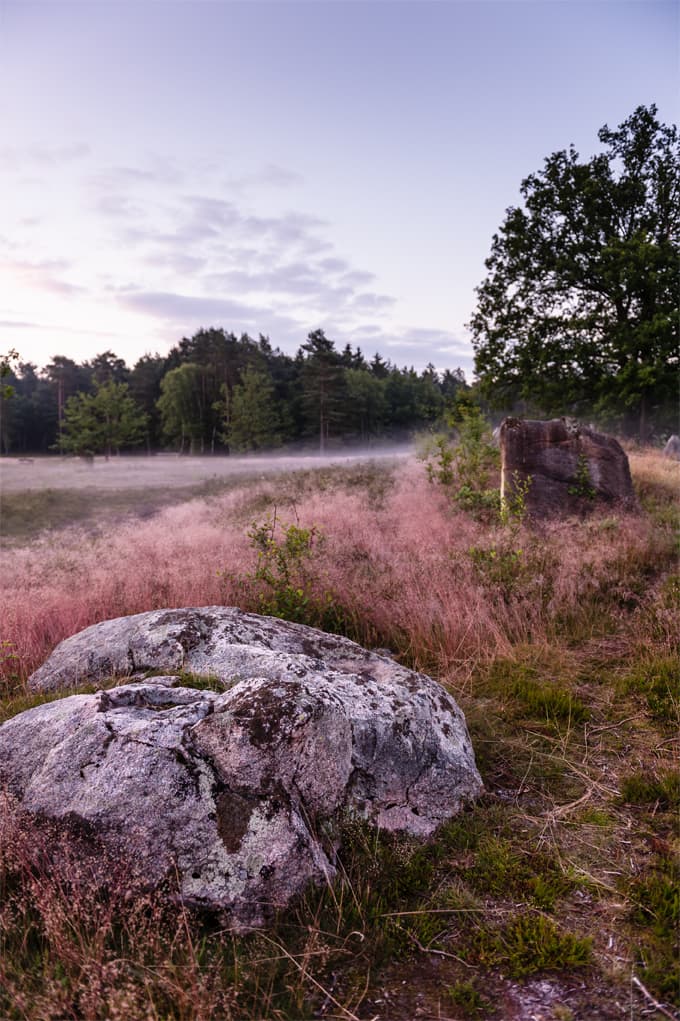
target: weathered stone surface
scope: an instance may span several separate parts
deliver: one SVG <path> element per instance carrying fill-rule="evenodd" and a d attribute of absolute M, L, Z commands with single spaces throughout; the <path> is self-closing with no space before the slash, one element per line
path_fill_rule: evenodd
<path fill-rule="evenodd" d="M 29 690 L 48 691 L 151 671 L 188 672 L 213 675 L 227 683 L 251 675 L 278 677 L 287 670 L 284 659 L 301 655 L 309 657 L 335 670 L 358 673 L 369 671 L 378 681 L 415 676 L 386 656 L 366 650 L 348 639 L 282 620 L 243 612 L 233 607 L 213 606 L 152 611 L 98 623 L 62 641 L 43 665 L 28 680 Z"/>
<path fill-rule="evenodd" d="M 63 642 L 37 674 L 47 690 L 151 666 L 169 674 L 126 683 L 92 694 L 70 696 L 26 711 L 0 726 L 0 782 L 26 811 L 51 818 L 82 821 L 112 848 L 133 856 L 153 887 L 176 874 L 182 895 L 188 902 L 220 910 L 237 929 L 259 924 L 312 881 L 321 882 L 335 875 L 332 843 L 321 838 L 327 822 L 347 813 L 363 816 L 385 829 L 426 836 L 482 790 L 463 716 L 453 699 L 434 681 L 343 639 L 308 628 L 221 607 L 146 613 L 97 625 Z M 225 691 L 189 688 L 169 672 L 180 668 L 219 677 Z"/>
<path fill-rule="evenodd" d="M 518 487 L 530 480 L 524 501 L 530 517 L 541 518 L 572 513 L 581 513 L 600 503 L 617 504 L 626 509 L 633 509 L 636 504 L 627 456 L 615 439 L 563 418 L 547 421 L 525 420 L 507 417 L 501 425 L 501 501 L 506 500 L 518 492 Z"/>
<path fill-rule="evenodd" d="M 664 448 L 663 453 L 666 457 L 676 460 L 680 460 L 680 439 L 677 435 L 673 434 L 669 438 Z"/>

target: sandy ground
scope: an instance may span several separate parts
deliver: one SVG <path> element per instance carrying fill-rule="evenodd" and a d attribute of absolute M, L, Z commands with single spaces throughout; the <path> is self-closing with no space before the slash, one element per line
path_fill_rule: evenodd
<path fill-rule="evenodd" d="M 243 456 L 181 457 L 174 454 L 159 454 L 144 456 L 113 457 L 108 461 L 99 457 L 89 464 L 77 458 L 44 457 L 0 459 L 0 491 L 11 492 L 46 489 L 77 489 L 84 488 L 108 490 L 127 489 L 149 489 L 197 485 L 205 481 L 233 476 L 263 476 L 277 472 L 314 469 L 329 465 L 346 465 L 376 460 L 403 459 L 413 452 L 411 447 L 398 447 L 329 455 L 325 457 L 317 455 Z"/>

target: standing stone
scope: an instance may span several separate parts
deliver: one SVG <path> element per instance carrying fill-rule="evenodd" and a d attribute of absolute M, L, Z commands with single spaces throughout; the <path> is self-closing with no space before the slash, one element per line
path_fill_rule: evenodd
<path fill-rule="evenodd" d="M 668 440 L 664 448 L 663 453 L 665 457 L 676 460 L 680 460 L 680 437 L 674 433 Z"/>
<path fill-rule="evenodd" d="M 613 438 L 563 418 L 543 421 L 506 418 L 501 426 L 501 501 L 505 503 L 525 490 L 524 503 L 529 517 L 544 518 L 587 511 L 602 503 L 633 509 L 636 503 L 627 456 L 618 442 Z"/>

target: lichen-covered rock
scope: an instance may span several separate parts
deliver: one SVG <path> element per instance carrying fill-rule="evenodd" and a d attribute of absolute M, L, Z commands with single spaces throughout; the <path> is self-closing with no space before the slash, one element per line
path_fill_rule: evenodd
<path fill-rule="evenodd" d="M 234 607 L 211 606 L 152 611 L 106 621 L 91 626 L 61 642 L 45 662 L 28 680 L 29 690 L 49 691 L 102 681 L 108 678 L 141 675 L 153 670 L 177 674 L 183 672 L 214 675 L 226 683 L 256 674 L 275 678 L 288 673 L 287 661 L 294 667 L 294 656 L 304 655 L 340 672 L 360 673 L 367 671 L 377 680 L 414 677 L 411 672 L 398 665 L 388 656 L 367 650 L 345 638 L 279 619 L 246 613 Z"/>
<path fill-rule="evenodd" d="M 26 811 L 54 819 L 79 820 L 111 848 L 134 858 L 152 887 L 175 876 L 185 901 L 221 911 L 237 929 L 262 924 L 274 909 L 284 906 L 311 881 L 322 882 L 334 876 L 333 843 L 323 837 L 328 823 L 346 813 L 363 817 L 386 829 L 426 836 L 482 791 L 464 718 L 456 703 L 436 682 L 343 639 L 297 625 L 219 607 L 147 613 L 97 625 L 62 643 L 36 675 L 46 690 L 154 666 L 169 674 L 125 683 L 93 694 L 69 696 L 24 712 L 0 726 L 0 782 Z M 171 669 L 211 674 L 220 691 L 186 687 Z"/>
<path fill-rule="evenodd" d="M 506 418 L 500 428 L 501 462 L 501 497 L 502 503 L 519 494 L 530 517 L 543 518 L 572 513 L 581 513 L 602 503 L 633 509 L 636 504 L 627 456 L 618 442 L 613 438 L 565 418 L 543 421 Z"/>

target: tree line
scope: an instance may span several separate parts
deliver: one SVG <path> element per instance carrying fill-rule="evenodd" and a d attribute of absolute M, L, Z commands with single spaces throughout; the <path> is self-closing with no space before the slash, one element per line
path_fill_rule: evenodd
<path fill-rule="evenodd" d="M 239 337 L 220 328 L 209 328 L 181 340 L 167 355 L 144 355 L 132 368 L 109 350 L 81 364 L 59 355 L 40 371 L 33 363 L 9 362 L 0 397 L 0 448 L 3 453 L 19 454 L 57 452 L 85 456 L 101 453 L 108 455 L 135 448 L 170 449 L 190 454 L 268 450 L 291 444 L 313 445 L 322 452 L 335 444 L 403 440 L 415 430 L 434 425 L 460 393 L 469 389 L 460 368 L 439 373 L 431 364 L 423 371 L 398 367 L 377 354 L 369 361 L 349 344 L 339 351 L 321 329 L 311 332 L 294 357 L 286 354 L 261 335 L 257 341 L 245 334 Z"/>

